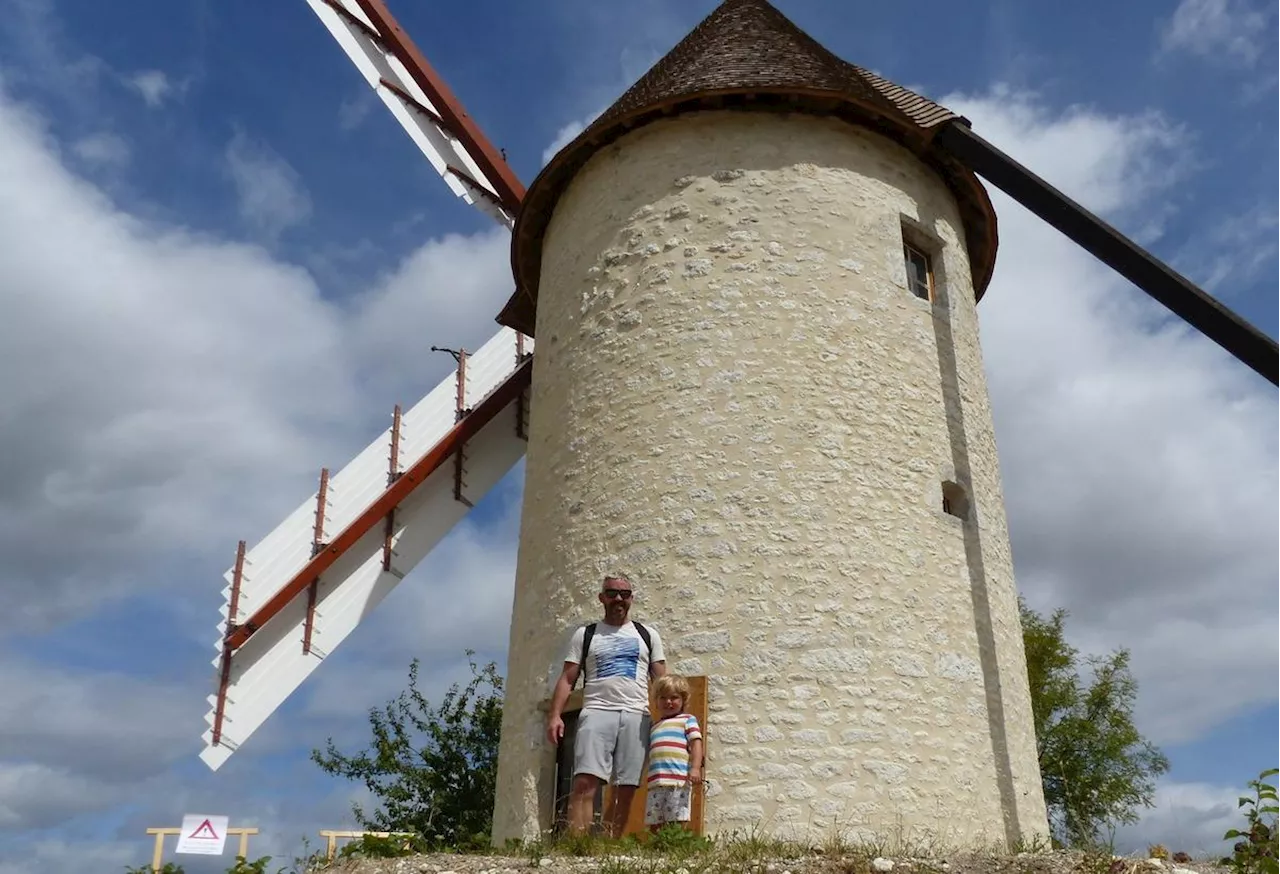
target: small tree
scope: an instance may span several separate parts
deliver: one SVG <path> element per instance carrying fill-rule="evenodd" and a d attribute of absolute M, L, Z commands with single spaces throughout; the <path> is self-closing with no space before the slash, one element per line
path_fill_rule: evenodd
<path fill-rule="evenodd" d="M 493 662 L 480 669 L 467 651 L 472 678 L 463 689 L 454 683 L 435 710 L 417 688 L 419 660 L 411 662 L 408 688 L 383 708 L 369 711 L 373 738 L 369 748 L 351 756 L 339 752 L 330 738 L 325 751 L 314 750 L 311 757 L 325 772 L 363 783 L 381 804 L 370 816 L 356 803 L 352 810 L 362 828 L 375 831 L 413 832 L 421 836 L 428 847 L 468 847 L 487 843 L 492 821 L 502 706 L 502 681 Z"/>
<path fill-rule="evenodd" d="M 1019 601 L 1040 769 L 1054 840 L 1061 845 L 1094 845 L 1105 828 L 1138 821 L 1138 807 L 1151 807 L 1156 778 L 1170 768 L 1167 758 L 1138 732 L 1132 720 L 1137 685 L 1130 672 L 1130 653 L 1125 649 L 1085 660 L 1092 676 L 1087 685 L 1079 673 L 1079 653 L 1065 642 L 1063 625 L 1068 613 L 1059 608 L 1047 620 Z"/>

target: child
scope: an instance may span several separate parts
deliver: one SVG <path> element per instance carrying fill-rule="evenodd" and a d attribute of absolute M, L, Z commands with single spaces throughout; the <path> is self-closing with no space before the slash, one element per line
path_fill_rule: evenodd
<path fill-rule="evenodd" d="M 649 746 L 645 820 L 654 834 L 666 823 L 679 822 L 687 828 L 691 817 L 691 798 L 693 785 L 702 781 L 703 738 L 696 717 L 685 712 L 690 692 L 687 680 L 680 676 L 667 674 L 654 683 L 654 695 L 661 715 L 652 727 Z"/>

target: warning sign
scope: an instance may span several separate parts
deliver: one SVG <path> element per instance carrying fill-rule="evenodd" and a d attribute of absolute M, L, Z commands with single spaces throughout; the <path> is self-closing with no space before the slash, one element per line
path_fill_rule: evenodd
<path fill-rule="evenodd" d="M 175 852 L 181 854 L 222 855 L 225 845 L 229 816 L 213 816 L 188 814 L 184 816 L 181 832 Z"/>

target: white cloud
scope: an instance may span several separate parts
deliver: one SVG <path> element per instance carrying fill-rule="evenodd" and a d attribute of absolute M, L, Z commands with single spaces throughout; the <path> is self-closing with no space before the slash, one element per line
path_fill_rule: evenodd
<path fill-rule="evenodd" d="M 165 72 L 158 70 L 146 70 L 136 72 L 124 78 L 126 84 L 140 95 L 148 107 L 157 108 L 163 105 L 168 99 L 181 95 L 185 89 L 185 85 L 173 83 Z"/>
<path fill-rule="evenodd" d="M 619 56 L 619 75 L 611 84 L 597 78 L 589 90 L 594 96 L 604 92 L 607 96 L 594 111 L 562 125 L 542 152 L 541 159 L 543 165 L 547 164 L 555 155 L 605 112 L 623 94 L 630 84 L 639 78 L 661 58 L 661 53 L 650 50 L 640 51 L 626 48 Z"/>
<path fill-rule="evenodd" d="M 237 191 L 240 217 L 254 230 L 272 241 L 287 229 L 305 223 L 313 213 L 311 199 L 302 181 L 292 166 L 266 144 L 250 140 L 243 132 L 237 132 L 228 143 L 225 152 L 226 169 Z"/>
<path fill-rule="evenodd" d="M 1274 38 L 1274 25 L 1270 21 L 1275 9 L 1265 12 L 1266 7 L 1253 5 L 1247 0 L 1182 0 L 1161 32 L 1161 48 L 1167 52 L 1183 51 L 1198 56 L 1229 64 L 1251 65 L 1259 61 L 1268 38 Z"/>
<path fill-rule="evenodd" d="M 121 870 L 128 865 L 142 865 L 150 862 L 150 851 L 131 844 L 123 841 L 105 841 L 42 839 L 24 845 L 21 850 L 8 858 L 0 857 L 0 874 L 82 874 L 92 868 L 107 871 Z"/>
<path fill-rule="evenodd" d="M 412 403 L 453 367 L 451 361 L 421 351 L 430 344 L 475 346 L 496 328 L 491 318 L 511 288 L 501 268 L 506 256 L 495 237 L 452 238 L 430 244 L 344 309 L 322 298 L 309 274 L 253 248 L 143 222 L 118 210 L 97 190 L 58 164 L 56 145 L 41 134 L 35 118 L 0 97 L 0 147 L 8 168 L 0 183 L 0 297 L 7 317 L 0 321 L 0 370 L 31 377 L 0 382 L 0 443 L 0 539 L 9 603 L 0 627 L 35 633 L 164 579 L 200 579 L 189 563 L 199 555 L 215 601 L 218 577 L 237 538 L 264 531 L 311 489 L 318 467 L 343 463 L 379 429 L 394 402 Z M 372 387 L 358 385 L 359 373 L 379 379 Z M 403 307 L 412 318 L 398 321 L 395 307 Z"/>
<path fill-rule="evenodd" d="M 194 746 L 189 731 L 200 723 L 197 716 L 206 690 L 170 682 L 161 682 L 116 672 L 81 669 L 74 674 L 9 654 L 0 668 L 0 694 L 7 705 L 0 713 L 0 735 L 5 738 L 3 753 L 10 763 L 26 762 L 55 767 L 65 773 L 125 784 L 160 773 Z"/>
<path fill-rule="evenodd" d="M 154 591 L 181 633 L 199 643 L 197 665 L 166 649 L 152 667 L 175 679 L 160 682 L 102 670 L 69 671 L 6 653 L 0 664 L 0 733 L 0 827 L 20 829 L 140 803 L 155 814 L 135 830 L 180 816 L 187 803 L 245 810 L 256 756 L 297 749 L 298 733 L 255 737 L 257 751 L 242 755 L 244 781 L 202 773 L 192 782 L 221 788 L 222 795 L 186 791 L 180 772 L 194 763 L 211 674 L 205 650 L 217 617 L 221 572 L 237 537 L 261 536 L 311 488 L 319 465 L 343 463 L 383 425 L 392 401 L 411 403 L 453 368 L 451 359 L 422 352 L 429 343 L 474 347 L 496 330 L 492 316 L 510 291 L 505 245 L 495 234 L 433 241 L 342 305 L 323 299 L 309 274 L 258 249 L 134 218 L 60 163 L 58 144 L 45 134 L 39 117 L 0 94 L 0 148 L 7 170 L 0 182 L 0 371 L 28 377 L 0 381 L 0 550 L 6 558 L 0 581 L 7 597 L 0 633 L 32 637 L 133 593 Z M 1 858 L 0 871 L 23 870 L 39 859 L 41 874 L 82 871 L 88 862 L 142 862 L 150 852 L 131 843 L 30 842 L 21 836 L 21 858 Z M 340 802 L 288 821 L 292 836 L 343 824 L 351 787 L 343 787 Z M 420 630 L 385 612 L 405 654 Z M 434 665 L 457 678 L 461 645 Z M 464 592 L 463 566 L 447 564 L 450 592 Z M 281 798 L 299 783 L 269 784 Z M 488 586 L 500 565 L 472 581 Z M 345 722 L 357 736 L 363 714 Z M 318 780 L 316 767 L 306 763 L 306 779 Z"/>
<path fill-rule="evenodd" d="M 1197 248 L 1186 256 L 1185 274 L 1200 279 L 1203 288 L 1231 305 L 1242 287 L 1258 279 L 1264 270 L 1275 266 L 1277 254 L 1277 215 L 1273 202 L 1229 215 L 1212 227 Z"/>
<path fill-rule="evenodd" d="M 1161 844 L 1172 852 L 1185 852 L 1197 858 L 1217 858 L 1230 854 L 1233 841 L 1224 841 L 1222 837 L 1229 828 L 1242 828 L 1245 818 L 1237 806 L 1237 798 L 1249 791 L 1246 787 L 1219 786 L 1203 783 L 1182 783 L 1166 781 L 1158 785 L 1153 800 L 1153 807 L 1142 812 L 1139 822 L 1116 829 L 1116 848 L 1119 853 L 1133 853 L 1145 851 L 1151 844 Z"/>
<path fill-rule="evenodd" d="M 7 558 L 0 579 L 9 602 L 0 629 L 33 634 L 135 591 L 163 591 L 183 629 L 205 646 L 216 617 L 218 578 L 235 539 L 263 534 L 311 488 L 319 465 L 341 465 L 383 425 L 392 402 L 412 403 L 453 365 L 425 351 L 431 344 L 473 347 L 493 333 L 492 315 L 510 291 L 505 234 L 434 240 L 342 305 L 324 300 L 308 273 L 261 250 L 137 220 L 66 169 L 32 117 L 0 97 L 0 150 L 10 171 L 0 178 L 0 372 L 30 375 L 0 383 L 0 550 Z M 1020 580 L 1038 606 L 1068 606 L 1073 637 L 1093 651 L 1130 645 L 1141 684 L 1142 727 L 1162 742 L 1191 735 L 1275 689 L 1275 648 L 1276 458 L 1274 397 L 1211 345 L 1177 326 L 1161 328 L 1160 313 L 1080 251 L 993 191 L 1002 219 L 997 281 L 980 309 Z M 319 746 L 318 724 L 361 742 L 367 709 L 400 690 L 408 657 L 430 654 L 429 695 L 466 674 L 457 657 L 465 644 L 505 647 L 518 503 L 506 494 L 495 526 L 461 527 L 308 684 L 295 716 L 279 715 L 220 773 L 193 789 L 164 767 L 196 750 L 208 671 L 165 684 L 95 671 L 77 677 L 29 663 L 0 676 L 0 699 L 22 702 L 0 718 L 0 734 L 17 745 L 0 766 L 0 804 L 43 774 L 41 804 L 10 817 L 47 817 L 136 800 L 138 780 L 147 783 L 147 815 L 172 820 L 188 807 L 231 806 L 287 838 L 333 824 L 349 795 L 297 811 L 247 795 L 261 758 L 284 745 Z M 1108 116 L 1085 108 L 1054 114 L 1026 95 L 1000 92 L 952 102 L 987 136 L 1082 201 L 1156 237 L 1162 188 L 1187 171 L 1182 133 L 1159 116 Z M 226 151 L 246 222 L 268 237 L 306 220 L 312 207 L 298 177 L 278 155 L 238 134 Z M 42 874 L 143 861 L 149 854 L 141 837 L 134 844 L 25 844 Z M 1161 810 L 1207 810 L 1211 829 L 1216 803 L 1167 794 Z M 309 778 L 285 771 L 270 788 L 294 797 Z M 11 860 L 0 871 L 32 870 Z"/>
<path fill-rule="evenodd" d="M 56 768 L 33 763 L 16 764 L 0 762 L 0 832 L 32 828 L 42 828 L 59 823 L 69 815 L 106 806 L 115 800 L 111 787 L 63 768 Z"/>
<path fill-rule="evenodd" d="M 351 131 L 357 129 L 381 101 L 375 92 L 368 88 L 363 88 L 357 94 L 343 99 L 339 106 L 338 113 L 339 128 L 344 131 Z"/>
<path fill-rule="evenodd" d="M 552 141 L 543 151 L 541 157 L 543 165 L 547 164 L 556 154 L 582 132 L 600 113 L 596 113 L 586 120 L 576 120 L 565 124 L 558 130 Z"/>
<path fill-rule="evenodd" d="M 370 391 L 383 399 L 388 416 L 393 403 L 411 404 L 433 387 L 438 378 L 426 382 L 419 366 L 406 366 L 411 348 L 417 361 L 434 357 L 449 370 L 454 366 L 450 355 L 428 351 L 432 345 L 475 350 L 500 329 L 493 319 L 513 291 L 508 257 L 510 236 L 506 230 L 497 228 L 469 236 L 452 234 L 427 242 L 354 302 L 357 317 L 348 327 L 360 374 Z"/>
<path fill-rule="evenodd" d="M 231 538 L 228 523 L 267 500 L 248 471 L 274 471 L 268 490 L 296 475 L 330 439 L 313 431 L 353 403 L 339 341 L 339 314 L 321 300 L 308 276 L 251 248 L 202 239 L 179 228 L 154 227 L 118 211 L 95 188 L 67 173 L 29 118 L 0 97 L 0 146 L 8 170 L 0 181 L 0 292 L 6 315 L 0 322 L 0 371 L 30 377 L 0 382 L 0 441 L 7 447 L 0 465 L 0 544 L 6 557 L 7 592 L 13 600 L 0 628 L 19 624 L 33 632 L 132 588 L 158 557 Z"/>
<path fill-rule="evenodd" d="M 128 163 L 131 157 L 131 150 L 127 141 L 118 135 L 105 132 L 101 132 L 83 138 L 75 142 L 72 147 L 74 153 L 89 164 L 112 167 L 122 167 Z"/>
<path fill-rule="evenodd" d="M 6 4 L 5 14 L 0 17 L 0 36 L 5 43 L 4 61 L 0 68 L 6 77 L 55 96 L 80 112 L 92 109 L 100 82 L 110 75 L 109 67 L 102 59 L 68 45 L 64 27 L 52 0 L 22 0 Z"/>
<path fill-rule="evenodd" d="M 1277 455 L 1275 394 L 1255 375 L 992 187 L 1000 221 L 1001 248 L 995 279 L 979 309 L 1019 585 L 1038 609 L 1069 608 L 1068 631 L 1078 645 L 1094 653 L 1128 646 L 1139 683 L 1140 728 L 1161 744 L 1191 738 L 1244 709 L 1276 700 Z M 1187 149 L 1182 134 L 1157 116 L 1110 116 L 1081 108 L 1056 117 L 1015 94 L 947 97 L 942 102 L 972 119 L 977 132 L 1122 228 L 1140 226 L 1154 199 L 1185 170 Z"/>

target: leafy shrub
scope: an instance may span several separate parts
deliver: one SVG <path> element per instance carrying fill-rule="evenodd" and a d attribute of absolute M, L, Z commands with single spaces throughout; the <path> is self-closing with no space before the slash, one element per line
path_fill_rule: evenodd
<path fill-rule="evenodd" d="M 1247 826 L 1247 830 L 1231 829 L 1224 834 L 1224 839 L 1240 838 L 1233 847 L 1233 854 L 1223 859 L 1222 863 L 1232 868 L 1237 874 L 1277 874 L 1278 867 L 1277 850 L 1277 816 L 1280 810 L 1277 805 L 1277 790 L 1273 782 L 1266 782 L 1280 773 L 1280 769 L 1269 769 L 1261 773 L 1258 778 L 1249 782 L 1248 786 L 1254 790 L 1254 797 L 1240 796 L 1237 807 L 1244 810 Z"/>

